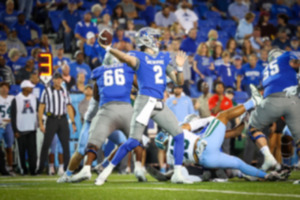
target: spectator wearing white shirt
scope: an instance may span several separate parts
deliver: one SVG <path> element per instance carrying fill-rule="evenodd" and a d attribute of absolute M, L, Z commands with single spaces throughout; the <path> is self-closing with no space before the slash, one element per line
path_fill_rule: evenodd
<path fill-rule="evenodd" d="M 171 26 L 173 23 L 177 21 L 177 19 L 174 13 L 170 11 L 170 7 L 169 6 L 165 4 L 162 8 L 162 11 L 157 12 L 155 15 L 155 24 L 159 27 L 163 27 L 163 28 Z"/>
<path fill-rule="evenodd" d="M 189 4 L 187 0 L 183 0 L 181 6 L 175 13 L 176 16 L 180 24 L 184 29 L 186 33 L 191 29 L 193 28 L 197 28 L 198 17 L 195 12 L 187 8 Z"/>

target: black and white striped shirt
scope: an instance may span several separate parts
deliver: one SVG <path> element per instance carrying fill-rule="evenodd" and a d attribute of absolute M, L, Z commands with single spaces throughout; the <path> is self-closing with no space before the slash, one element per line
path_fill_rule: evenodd
<path fill-rule="evenodd" d="M 67 110 L 67 105 L 70 104 L 71 104 L 71 102 L 69 94 L 65 89 L 61 87 L 60 90 L 57 90 L 52 87 L 46 87 L 42 93 L 40 103 L 46 105 L 45 110 L 47 114 L 52 114 L 50 115 L 58 116 L 66 114 Z"/>

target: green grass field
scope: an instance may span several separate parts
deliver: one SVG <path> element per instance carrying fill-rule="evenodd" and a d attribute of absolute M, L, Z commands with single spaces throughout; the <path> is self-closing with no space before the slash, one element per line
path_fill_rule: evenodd
<path fill-rule="evenodd" d="M 219 183 L 207 182 L 190 185 L 177 185 L 166 182 L 157 182 L 148 175 L 148 182 L 144 183 L 138 183 L 133 175 L 122 175 L 114 174 L 110 176 L 107 183 L 100 187 L 92 184 L 97 175 L 94 175 L 90 181 L 74 184 L 56 184 L 57 176 L 40 176 L 32 177 L 28 176 L 6 177 L 0 177 L 0 199 L 3 200 L 62 200 L 92 200 L 99 199 L 103 200 L 107 199 L 110 200 L 114 199 L 121 200 L 164 200 L 175 199 L 179 200 L 183 199 L 194 200 L 209 200 L 213 199 L 218 200 L 226 199 L 235 200 L 251 200 L 260 199 L 265 200 L 276 199 L 280 200 L 287 199 L 300 199 L 300 185 L 292 185 L 293 180 L 300 179 L 300 171 L 294 171 L 287 182 L 248 182 L 238 179 L 233 179 L 226 183 Z"/>

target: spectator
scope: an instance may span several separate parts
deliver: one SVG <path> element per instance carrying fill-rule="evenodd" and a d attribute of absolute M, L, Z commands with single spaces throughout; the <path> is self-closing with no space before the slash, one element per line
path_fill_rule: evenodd
<path fill-rule="evenodd" d="M 294 51 L 300 51 L 300 47 L 299 40 L 295 35 L 294 37 L 292 37 L 290 44 L 291 50 Z"/>
<path fill-rule="evenodd" d="M 65 10 L 67 6 L 68 1 L 59 0 L 55 0 L 53 4 L 53 8 L 57 10 Z"/>
<path fill-rule="evenodd" d="M 118 27 L 115 34 L 114 35 L 112 42 L 112 45 L 116 48 L 123 51 L 126 50 L 126 43 L 131 43 L 130 39 L 124 36 L 124 29 L 122 27 Z"/>
<path fill-rule="evenodd" d="M 206 44 L 204 43 L 202 43 L 198 46 L 197 50 L 197 54 L 196 54 L 194 59 L 193 70 L 200 76 L 201 80 L 205 80 L 209 85 L 210 88 L 212 88 L 214 75 L 215 74 L 214 70 L 215 70 L 213 62 L 213 60 L 209 55 L 208 48 Z"/>
<path fill-rule="evenodd" d="M 96 41 L 96 39 L 94 33 L 90 32 L 87 35 L 87 41 L 84 45 L 84 51 L 86 58 L 87 61 L 90 67 L 93 69 L 97 67 L 102 63 L 104 56 L 106 52 Z"/>
<path fill-rule="evenodd" d="M 242 0 L 235 0 L 235 2 L 231 3 L 228 8 L 228 12 L 230 17 L 237 23 L 239 23 L 239 21 L 243 19 L 246 13 L 249 12 L 249 8 L 248 6 L 244 4 Z"/>
<path fill-rule="evenodd" d="M 138 16 L 135 5 L 132 0 L 123 0 L 119 3 L 120 7 L 121 5 L 126 15 L 129 19 L 133 19 L 138 17 Z"/>
<path fill-rule="evenodd" d="M 33 48 L 31 51 L 31 57 L 33 58 L 34 62 L 34 67 L 37 71 L 38 69 L 39 55 L 42 51 L 41 50 L 40 48 Z"/>
<path fill-rule="evenodd" d="M 223 82 L 226 88 L 229 87 L 234 88 L 236 87 L 235 74 L 236 69 L 235 68 L 230 62 L 230 55 L 228 51 L 224 51 L 222 55 L 223 62 L 224 63 L 219 66 L 218 75 L 219 79 Z"/>
<path fill-rule="evenodd" d="M 90 85 L 86 85 L 84 89 L 84 92 L 83 92 L 85 96 L 83 100 L 79 103 L 78 108 L 80 115 L 81 122 L 83 123 L 84 119 L 84 116 L 88 108 L 89 103 L 91 99 L 93 96 L 93 87 Z"/>
<path fill-rule="evenodd" d="M 181 26 L 182 26 L 186 33 L 187 33 L 193 28 L 197 28 L 198 18 L 195 12 L 189 9 L 188 6 L 189 4 L 187 0 L 182 0 L 181 7 L 182 8 L 177 9 L 177 11 L 175 13 L 176 16 Z"/>
<path fill-rule="evenodd" d="M 190 30 L 188 34 L 188 37 L 182 41 L 180 48 L 183 51 L 187 53 L 192 53 L 192 54 L 196 53 L 197 48 L 197 44 L 196 40 L 197 36 L 197 30 L 198 29 L 194 28 Z"/>
<path fill-rule="evenodd" d="M 212 29 L 208 32 L 208 42 L 207 40 L 206 44 L 208 47 L 209 51 L 209 55 L 212 56 L 214 52 L 214 50 L 217 45 L 222 46 L 222 44 L 219 40 L 218 42 L 218 32 L 216 30 Z"/>
<path fill-rule="evenodd" d="M 6 33 L 8 35 L 12 26 L 17 22 L 17 18 L 18 12 L 14 10 L 14 1 L 12 0 L 7 0 L 6 2 L 6 6 L 5 10 L 0 13 L 0 27 L 2 26 Z"/>
<path fill-rule="evenodd" d="M 27 49 L 26 49 L 24 44 L 21 42 L 17 36 L 17 32 L 15 31 L 11 31 L 8 36 L 5 42 L 7 46 L 7 50 L 9 51 L 13 48 L 15 48 L 19 50 L 21 55 L 21 56 L 26 57 L 27 55 Z"/>
<path fill-rule="evenodd" d="M 240 91 L 242 90 L 247 92 L 250 97 L 251 95 L 251 93 L 249 85 L 252 84 L 256 86 L 258 86 L 261 84 L 263 73 L 263 67 L 257 63 L 257 57 L 255 53 L 254 53 L 249 56 L 249 63 L 244 64 L 239 72 L 238 76 L 237 77 L 237 90 Z"/>
<path fill-rule="evenodd" d="M 20 13 L 24 13 L 26 21 L 27 19 L 28 21 L 31 17 L 32 10 L 33 6 L 33 2 L 35 1 L 31 0 L 25 0 L 27 1 L 22 0 L 18 0 L 19 12 Z"/>
<path fill-rule="evenodd" d="M 99 2 L 102 8 L 102 11 L 100 16 L 102 17 L 106 14 L 109 14 L 107 15 L 112 16 L 112 10 L 110 6 L 108 4 L 107 6 L 107 1 L 109 0 L 99 0 Z"/>
<path fill-rule="evenodd" d="M 87 11 L 86 11 L 84 15 L 84 19 L 83 20 L 78 22 L 76 25 L 74 33 L 75 33 L 75 38 L 81 43 L 77 46 L 82 47 L 80 48 L 81 50 L 83 46 L 86 41 L 86 37 L 88 32 L 92 32 L 97 35 L 98 31 L 96 23 L 92 23 L 91 20 L 92 16 L 91 12 Z"/>
<path fill-rule="evenodd" d="M 76 84 L 76 82 L 75 78 L 73 78 L 70 74 L 70 68 L 68 64 L 66 63 L 64 63 L 61 68 L 62 72 L 62 77 L 64 82 L 66 86 L 67 91 L 70 91 L 72 87 Z"/>
<path fill-rule="evenodd" d="M 34 72 L 30 74 L 30 79 L 29 79 L 32 84 L 34 85 L 33 92 L 32 92 L 36 97 L 39 101 L 41 96 L 41 95 L 45 87 L 40 81 L 39 75 L 38 72 Z"/>
<path fill-rule="evenodd" d="M 47 52 L 51 53 L 52 52 L 52 48 L 50 44 L 49 43 L 48 36 L 44 34 L 43 34 L 41 38 L 41 41 L 39 47 L 40 48 L 42 52 Z"/>
<path fill-rule="evenodd" d="M 56 48 L 57 52 L 56 50 L 57 55 L 53 58 L 53 67 L 54 71 L 59 70 L 57 69 L 61 69 L 61 68 L 64 64 L 68 64 L 72 61 L 69 58 L 64 56 L 64 51 L 63 44 L 59 44 L 55 46 L 57 47 Z"/>
<path fill-rule="evenodd" d="M 6 42 L 2 40 L 2 42 L 0 39 L 0 56 L 3 56 L 5 60 L 9 60 L 7 48 L 7 46 Z"/>
<path fill-rule="evenodd" d="M 124 31 L 124 36 L 130 39 L 132 43 L 135 43 L 135 36 L 137 32 L 135 29 L 135 26 L 133 20 L 128 20 L 127 22 L 127 26 L 125 32 Z"/>
<path fill-rule="evenodd" d="M 68 9 L 64 10 L 62 14 L 62 23 L 64 30 L 64 47 L 66 52 L 71 52 L 71 44 L 74 37 L 74 32 L 76 25 L 81 19 L 79 11 L 77 10 L 77 6 L 75 2 L 71 1 L 68 4 Z"/>
<path fill-rule="evenodd" d="M 34 68 L 34 60 L 31 58 L 26 61 L 26 65 L 19 70 L 16 75 L 16 83 L 19 84 L 20 84 L 22 80 L 26 80 L 30 79 L 31 72 L 32 73 L 33 73 L 35 69 Z"/>
<path fill-rule="evenodd" d="M 212 57 L 213 58 L 215 67 L 216 67 L 220 66 L 223 62 L 222 57 L 223 49 L 221 45 L 216 45 L 214 48 L 213 52 Z M 230 54 L 229 55 L 230 57 Z"/>
<path fill-rule="evenodd" d="M 230 6 L 231 0 L 210 0 L 212 1 L 208 1 L 209 7 L 212 11 L 217 12 L 223 17 L 226 17 L 227 16 L 228 8 L 229 4 Z"/>
<path fill-rule="evenodd" d="M 75 86 L 74 84 L 73 86 L 70 90 L 71 93 L 83 93 L 85 88 L 85 74 L 81 72 L 80 71 L 77 75 L 76 82 Z"/>
<path fill-rule="evenodd" d="M 13 130 L 16 138 L 19 152 L 19 159 L 21 166 L 21 175 L 27 175 L 28 171 L 26 164 L 26 152 L 28 157 L 29 169 L 31 175 L 36 175 L 37 159 L 36 131 L 37 129 L 37 119 L 38 101 L 36 97 L 32 93 L 32 88 L 35 86 L 28 80 L 24 80 L 21 84 L 22 92 L 19 93 L 12 102 L 11 109 L 11 118 Z"/>
<path fill-rule="evenodd" d="M 17 33 L 19 39 L 27 46 L 34 46 L 38 43 L 42 33 L 40 27 L 35 23 L 31 21 L 27 20 L 25 20 L 25 16 L 23 13 L 19 13 L 21 14 L 18 14 L 18 21 L 12 26 L 12 30 L 15 30 Z M 34 39 L 32 39 L 31 31 L 32 29 L 36 31 L 38 36 L 38 38 Z"/>
<path fill-rule="evenodd" d="M 227 41 L 226 46 L 226 50 L 230 53 L 230 57 L 232 58 L 238 53 L 239 53 L 237 48 L 237 44 L 235 40 L 232 38 L 231 38 Z"/>
<path fill-rule="evenodd" d="M 261 48 L 262 46 L 263 48 L 263 43 L 261 35 L 261 31 L 259 27 L 255 27 L 253 33 L 252 37 L 249 39 L 252 47 L 254 48 L 252 49 L 256 52 L 259 52 Z"/>
<path fill-rule="evenodd" d="M 155 17 L 156 11 L 154 7 L 155 6 L 155 2 L 151 0 L 146 0 L 146 9 L 144 11 L 140 12 L 139 16 L 146 21 L 147 25 L 149 26 L 155 22 Z"/>
<path fill-rule="evenodd" d="M 272 5 L 271 12 L 272 19 L 273 18 L 277 18 L 275 17 L 279 14 L 285 14 L 289 17 L 292 17 L 292 13 L 290 8 L 288 6 L 284 5 L 284 0 L 276 0 L 276 3 Z"/>
<path fill-rule="evenodd" d="M 279 49 L 286 50 L 290 45 L 290 41 L 288 40 L 288 36 L 285 29 L 280 29 L 277 35 L 277 37 L 274 41 L 273 39 L 272 46 L 274 47 L 281 48 Z"/>
<path fill-rule="evenodd" d="M 155 24 L 160 28 L 165 28 L 170 27 L 173 23 L 177 22 L 177 19 L 174 13 L 170 11 L 170 9 L 169 5 L 166 4 L 162 6 L 162 11 L 157 12 L 155 15 Z"/>
<path fill-rule="evenodd" d="M 21 57 L 20 52 L 18 49 L 14 48 L 12 48 L 9 52 L 8 54 L 9 60 L 7 63 L 7 64 L 11 69 L 14 73 L 15 74 L 17 74 L 18 71 L 25 66 L 26 60 L 25 58 Z"/>
<path fill-rule="evenodd" d="M 170 45 L 172 41 L 171 38 L 171 34 L 168 28 L 167 28 L 163 30 L 163 34 L 162 39 L 160 42 L 160 49 L 162 50 L 166 50 L 169 45 Z"/>
<path fill-rule="evenodd" d="M 245 40 L 244 41 L 242 47 L 243 62 L 247 63 L 248 61 L 248 59 L 249 55 L 254 54 L 252 53 L 256 53 L 255 52 L 252 46 L 250 41 L 247 39 Z"/>
<path fill-rule="evenodd" d="M 300 19 L 300 0 L 297 0 L 292 7 L 293 18 L 298 19 Z"/>
<path fill-rule="evenodd" d="M 100 17 L 102 10 L 102 8 L 100 4 L 97 4 L 93 5 L 91 9 L 92 15 L 92 20 L 91 20 L 93 23 L 100 24 L 102 20 L 101 15 Z"/>
<path fill-rule="evenodd" d="M 217 82 L 215 85 L 215 94 L 211 97 L 210 98 L 208 102 L 209 103 L 209 107 L 212 116 L 216 116 L 219 112 L 226 110 L 232 107 L 233 106 L 231 100 L 227 98 L 224 94 L 225 87 L 223 83 L 221 82 Z"/>
<path fill-rule="evenodd" d="M 265 38 L 263 38 L 263 43 L 264 49 L 266 49 L 269 53 L 270 49 L 271 51 L 273 47 L 272 46 L 271 40 L 267 37 Z"/>
<path fill-rule="evenodd" d="M 174 22 L 170 29 L 171 30 L 171 34 L 173 39 L 179 38 L 183 38 L 185 34 L 183 29 L 181 25 L 180 26 L 179 22 Z"/>
<path fill-rule="evenodd" d="M 268 50 L 264 49 L 263 49 L 261 50 L 260 51 L 260 59 L 258 61 L 258 65 L 262 66 L 263 68 L 267 67 L 268 63 Z"/>
<path fill-rule="evenodd" d="M 82 51 L 78 50 L 75 54 L 75 57 L 76 61 L 72 62 L 70 65 L 70 75 L 75 78 L 76 78 L 78 73 L 82 73 L 85 74 L 85 84 L 87 84 L 87 83 L 90 79 L 91 74 L 91 70 L 89 66 L 85 63 L 84 62 L 84 55 Z"/>
<path fill-rule="evenodd" d="M 103 15 L 103 17 L 102 22 L 98 25 L 97 29 L 98 27 L 98 32 L 102 32 L 100 31 L 105 28 L 112 29 L 112 25 L 110 15 L 108 14 L 107 14 Z"/>
<path fill-rule="evenodd" d="M 210 98 L 213 95 L 209 92 L 210 90 L 208 83 L 207 83 L 203 81 L 201 84 L 201 89 L 202 95 L 198 98 L 200 107 L 199 108 L 199 113 L 201 118 L 205 118 L 211 116 L 211 113 L 209 109 L 209 105 L 208 102 Z"/>
<path fill-rule="evenodd" d="M 185 117 L 190 114 L 194 114 L 194 109 L 192 101 L 190 98 L 191 97 L 186 96 L 183 94 L 183 90 L 181 86 L 175 85 L 174 90 L 174 95 L 173 97 L 169 97 L 166 101 L 166 105 L 170 108 L 177 118 L 177 119 L 179 122 L 183 122 Z"/>
<path fill-rule="evenodd" d="M 118 27 L 122 27 L 124 30 L 126 27 L 127 21 L 127 17 L 125 13 L 124 12 L 123 8 L 120 4 L 118 5 L 114 8 L 112 17 L 113 23 L 113 24 L 117 24 L 114 26 Z"/>
<path fill-rule="evenodd" d="M 236 35 L 235 34 L 235 39 L 239 45 L 241 45 L 245 39 L 249 39 L 253 34 L 253 24 L 252 24 L 255 18 L 255 15 L 252 13 L 250 12 L 246 14 L 244 19 L 241 19 L 237 28 Z"/>
<path fill-rule="evenodd" d="M 273 24 L 269 23 L 270 18 L 270 14 L 268 12 L 264 11 L 262 11 L 257 26 L 260 27 L 261 31 L 261 37 L 265 37 L 274 38 L 276 34 L 276 29 Z"/>
<path fill-rule="evenodd" d="M 144 11 L 146 8 L 146 0 L 133 0 L 133 2 L 138 12 L 139 11 Z"/>
<path fill-rule="evenodd" d="M 33 11 L 33 19 L 36 23 L 41 24 L 43 24 L 48 17 L 48 12 L 49 6 L 51 2 L 51 0 L 37 0 L 36 3 L 36 4 Z"/>
<path fill-rule="evenodd" d="M 13 73 L 10 67 L 6 65 L 5 59 L 1 54 L 0 57 L 0 79 L 1 81 L 9 83 L 10 85 L 14 85 L 15 83 L 15 78 Z"/>
<path fill-rule="evenodd" d="M 295 34 L 298 39 L 300 39 L 300 24 L 299 22 L 296 29 L 296 33 Z"/>
<path fill-rule="evenodd" d="M 287 15 L 285 14 L 279 14 L 277 19 L 278 24 L 277 29 L 277 33 L 280 30 L 285 30 L 289 38 L 291 38 L 294 34 L 295 29 L 293 25 L 289 25 L 288 23 L 288 19 L 289 19 Z"/>
<path fill-rule="evenodd" d="M 239 72 L 242 68 L 243 61 L 241 56 L 239 55 L 235 55 L 233 58 L 233 64 L 235 68 L 236 74 L 235 72 L 235 77 L 238 77 L 236 76 L 240 73 Z"/>

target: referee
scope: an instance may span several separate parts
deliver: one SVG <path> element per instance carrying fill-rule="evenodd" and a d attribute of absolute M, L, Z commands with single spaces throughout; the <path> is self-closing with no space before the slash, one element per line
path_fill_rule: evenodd
<path fill-rule="evenodd" d="M 68 121 L 66 115 L 67 111 L 72 124 L 73 132 L 76 132 L 76 125 L 74 119 L 74 112 L 71 103 L 70 98 L 68 93 L 61 85 L 63 81 L 61 74 L 55 73 L 53 76 L 53 86 L 46 87 L 43 92 L 40 100 L 39 111 L 39 125 L 40 129 L 44 134 L 44 139 L 41 152 L 40 159 L 38 174 L 42 173 L 48 156 L 49 148 L 54 137 L 55 133 L 57 133 L 63 149 L 64 168 L 66 168 L 68 164 L 70 155 L 69 144 L 69 140 L 70 134 Z M 47 117 L 46 124 L 45 128 L 42 119 L 44 112 L 46 112 Z"/>

